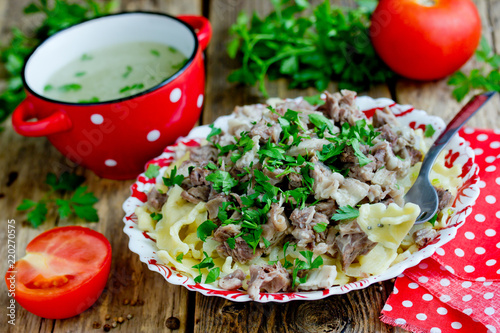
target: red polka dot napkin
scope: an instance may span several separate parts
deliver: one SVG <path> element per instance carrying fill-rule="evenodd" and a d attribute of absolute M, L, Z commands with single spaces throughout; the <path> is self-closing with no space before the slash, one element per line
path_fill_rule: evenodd
<path fill-rule="evenodd" d="M 448 332 L 500 333 L 500 206 L 496 203 L 500 198 L 500 173 L 496 170 L 500 160 L 500 131 L 466 128 L 459 133 L 474 149 L 476 161 L 480 168 L 479 172 L 481 192 L 466 223 L 458 230 L 456 238 L 437 250 L 432 257 L 405 271 L 403 275 L 397 278 L 394 290 L 383 308 L 381 320 L 390 325 L 402 327 L 413 332 L 443 333 Z"/>

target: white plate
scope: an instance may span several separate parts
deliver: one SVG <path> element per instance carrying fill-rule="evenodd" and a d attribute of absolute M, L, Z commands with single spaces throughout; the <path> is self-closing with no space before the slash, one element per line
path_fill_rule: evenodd
<path fill-rule="evenodd" d="M 478 166 L 474 162 L 474 153 L 465 140 L 457 135 L 451 141 L 445 149 L 446 153 L 446 161 L 450 167 L 456 164 L 462 166 L 464 183 L 459 190 L 453 205 L 456 209 L 456 213 L 450 217 L 449 223 L 450 227 L 440 230 L 436 239 L 425 247 L 416 252 L 405 260 L 391 267 L 382 274 L 371 277 L 341 286 L 335 286 L 327 289 L 316 291 L 269 293 L 261 293 L 257 302 L 286 302 L 297 299 L 308 300 L 315 300 L 324 298 L 330 295 L 343 294 L 353 290 L 362 289 L 376 282 L 387 280 L 397 277 L 407 268 L 415 266 L 424 259 L 429 257 L 441 246 L 454 238 L 458 228 L 462 226 L 471 211 L 479 192 Z M 234 301 L 242 302 L 251 300 L 244 290 L 225 290 L 206 284 L 198 284 L 191 278 L 181 274 L 172 267 L 160 263 L 156 253 L 158 249 L 155 242 L 144 232 L 137 228 L 137 218 L 134 212 L 136 207 L 144 204 L 147 200 L 146 194 L 153 186 L 156 180 L 147 178 L 142 173 L 131 187 L 131 195 L 123 204 L 125 226 L 123 230 L 130 237 L 129 246 L 131 251 L 138 254 L 142 262 L 146 263 L 150 270 L 160 273 L 170 283 L 183 286 L 190 290 L 199 292 L 205 295 L 215 295 Z M 431 124 L 436 130 L 433 139 L 435 139 L 446 126 L 441 118 L 428 115 L 425 111 L 417 110 L 408 105 L 399 105 L 387 98 L 374 99 L 364 96 L 356 98 L 356 103 L 365 114 L 370 118 L 376 109 L 381 109 L 388 106 L 398 118 L 401 124 L 416 128 L 423 128 L 427 124 Z M 193 146 L 199 145 L 200 140 L 206 137 L 210 131 L 209 127 L 205 125 L 194 128 L 187 137 L 178 139 L 175 145 L 182 144 Z M 160 173 L 173 161 L 175 155 L 171 145 L 165 149 L 164 153 L 149 162 L 161 166 Z M 227 122 L 232 115 L 218 118 L 215 122 L 215 126 L 223 129 L 227 129 Z"/>

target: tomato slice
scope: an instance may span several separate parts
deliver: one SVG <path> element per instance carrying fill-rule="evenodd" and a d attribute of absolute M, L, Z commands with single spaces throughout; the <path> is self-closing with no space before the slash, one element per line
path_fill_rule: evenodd
<path fill-rule="evenodd" d="M 15 263 L 14 267 L 9 269 L 5 277 L 8 288 L 17 302 L 27 310 L 41 317 L 52 319 L 60 319 L 72 317 L 84 311 L 94 304 L 101 294 L 106 284 L 111 266 L 111 247 L 109 241 L 101 234 L 91 229 L 77 226 L 55 228 L 42 233 L 31 241 L 26 248 L 26 255 Z M 16 285 L 12 293 L 11 285 Z"/>

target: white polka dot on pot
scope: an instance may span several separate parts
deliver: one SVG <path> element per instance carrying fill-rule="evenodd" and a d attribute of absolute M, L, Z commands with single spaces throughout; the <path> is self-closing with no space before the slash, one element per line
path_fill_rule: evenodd
<path fill-rule="evenodd" d="M 99 125 L 103 123 L 103 116 L 99 114 L 92 114 L 90 118 L 91 122 L 94 124 Z"/>
<path fill-rule="evenodd" d="M 480 282 L 486 281 L 486 278 L 484 277 L 479 277 L 474 280 Z"/>
<path fill-rule="evenodd" d="M 416 289 L 420 286 L 416 283 L 412 282 L 413 283 L 409 283 L 408 286 L 410 289 Z"/>
<path fill-rule="evenodd" d="M 463 312 L 465 314 L 470 316 L 472 314 L 473 310 L 470 308 L 466 308 L 468 309 L 464 309 Z"/>
<path fill-rule="evenodd" d="M 483 284 L 483 286 L 487 287 L 492 285 L 493 283 L 493 281 L 485 281 Z"/>
<path fill-rule="evenodd" d="M 491 195 L 487 195 L 485 198 L 485 201 L 490 204 L 492 204 L 496 203 L 496 199 L 495 197 Z"/>
<path fill-rule="evenodd" d="M 462 324 L 459 322 L 453 322 L 451 325 L 451 327 L 455 329 L 459 329 L 462 328 Z"/>
<path fill-rule="evenodd" d="M 475 249 L 475 253 L 481 255 L 485 253 L 487 251 L 482 247 L 476 247 Z"/>
<path fill-rule="evenodd" d="M 495 259 L 491 259 L 487 261 L 486 260 L 486 265 L 488 266 L 492 266 L 496 264 L 496 260 Z"/>
<path fill-rule="evenodd" d="M 445 252 L 442 248 L 438 248 L 436 251 L 437 254 L 441 256 L 445 255 Z"/>
<path fill-rule="evenodd" d="M 433 295 L 429 294 L 424 294 L 422 297 L 422 299 L 426 301 L 430 301 L 433 300 L 434 296 L 433 298 Z"/>
<path fill-rule="evenodd" d="M 474 150 L 474 154 L 477 155 L 482 155 L 484 151 L 482 150 L 484 149 L 479 148 L 475 148 Z"/>
<path fill-rule="evenodd" d="M 482 214 L 476 214 L 475 217 L 474 217 L 477 222 L 484 222 L 485 220 L 485 216 Z"/>
<path fill-rule="evenodd" d="M 485 231 L 485 235 L 489 237 L 492 237 L 496 235 L 496 231 L 493 229 L 488 229 Z"/>
<path fill-rule="evenodd" d="M 392 309 L 393 309 L 391 305 L 387 304 L 385 304 L 382 310 L 387 311 L 392 311 Z"/>
<path fill-rule="evenodd" d="M 473 240 L 475 238 L 475 234 L 472 232 L 468 231 L 464 233 L 464 237 L 469 240 Z"/>
<path fill-rule="evenodd" d="M 420 313 L 416 315 L 416 318 L 419 320 L 423 321 L 427 319 L 427 317 L 424 313 Z"/>
<path fill-rule="evenodd" d="M 115 160 L 111 159 L 106 159 L 108 160 L 105 160 L 104 164 L 109 167 L 113 167 L 117 165 L 117 162 Z"/>
<path fill-rule="evenodd" d="M 158 130 L 151 130 L 147 135 L 147 140 L 151 142 L 153 142 L 159 139 L 160 135 L 160 131 Z"/>
<path fill-rule="evenodd" d="M 455 274 L 455 271 L 451 266 L 447 265 L 446 264 L 445 268 L 447 271 L 453 274 Z"/>
<path fill-rule="evenodd" d="M 203 94 L 200 94 L 197 99 L 197 107 L 201 108 L 203 104 L 204 97 Z"/>
<path fill-rule="evenodd" d="M 495 149 L 496 149 L 500 148 L 500 143 L 499 141 L 495 141 L 490 143 L 490 148 Z"/>
<path fill-rule="evenodd" d="M 468 288 L 472 286 L 472 282 L 468 281 L 466 281 L 461 284 L 463 288 Z"/>
<path fill-rule="evenodd" d="M 442 332 L 441 329 L 437 328 L 438 327 L 434 327 L 430 329 L 430 333 L 440 333 Z"/>
<path fill-rule="evenodd" d="M 420 276 L 418 279 L 419 282 L 422 283 L 427 283 L 429 279 L 428 278 L 424 276 Z"/>
<path fill-rule="evenodd" d="M 421 263 L 417 266 L 421 269 L 426 269 L 428 268 L 428 264 L 426 263 Z"/>
<path fill-rule="evenodd" d="M 490 156 L 486 157 L 485 161 L 488 163 L 491 163 L 495 161 L 496 157 L 494 156 Z"/>
<path fill-rule="evenodd" d="M 497 177 L 495 180 L 496 184 L 499 185 L 500 185 L 500 177 Z"/>
<path fill-rule="evenodd" d="M 455 255 L 459 257 L 463 257 L 465 254 L 463 250 L 459 248 L 456 248 L 454 251 Z"/>
<path fill-rule="evenodd" d="M 470 295 L 466 295 L 462 297 L 462 301 L 467 302 L 471 300 L 472 298 L 472 296 Z"/>
<path fill-rule="evenodd" d="M 170 101 L 173 103 L 175 103 L 179 101 L 182 95 L 181 89 L 180 88 L 176 88 L 172 90 L 170 94 Z"/>
<path fill-rule="evenodd" d="M 470 134 L 474 133 L 474 129 L 470 127 L 466 127 L 463 129 L 464 133 L 469 134 Z"/>
<path fill-rule="evenodd" d="M 448 312 L 448 310 L 447 309 L 443 307 L 438 307 L 440 308 L 436 308 L 438 309 L 436 310 L 438 314 L 442 315 L 446 315 Z"/>
<path fill-rule="evenodd" d="M 486 187 L 486 183 L 482 180 L 481 179 L 478 183 L 478 187 L 480 188 L 484 188 Z"/>
<path fill-rule="evenodd" d="M 485 168 L 486 173 L 487 172 L 494 172 L 496 170 L 496 166 L 495 165 L 491 165 Z"/>

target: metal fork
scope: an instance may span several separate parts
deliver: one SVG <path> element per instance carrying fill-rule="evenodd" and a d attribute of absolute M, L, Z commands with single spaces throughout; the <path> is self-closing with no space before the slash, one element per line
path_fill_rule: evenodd
<path fill-rule="evenodd" d="M 493 91 L 474 96 L 460 111 L 450 122 L 445 129 L 433 144 L 425 156 L 418 176 L 415 182 L 408 192 L 404 196 L 405 202 L 410 202 L 416 204 L 420 207 L 421 212 L 415 223 L 416 224 L 424 223 L 429 220 L 437 213 L 439 201 L 436 190 L 431 184 L 429 178 L 429 174 L 436 159 L 445 146 L 462 126 L 490 99 L 496 93 Z"/>

